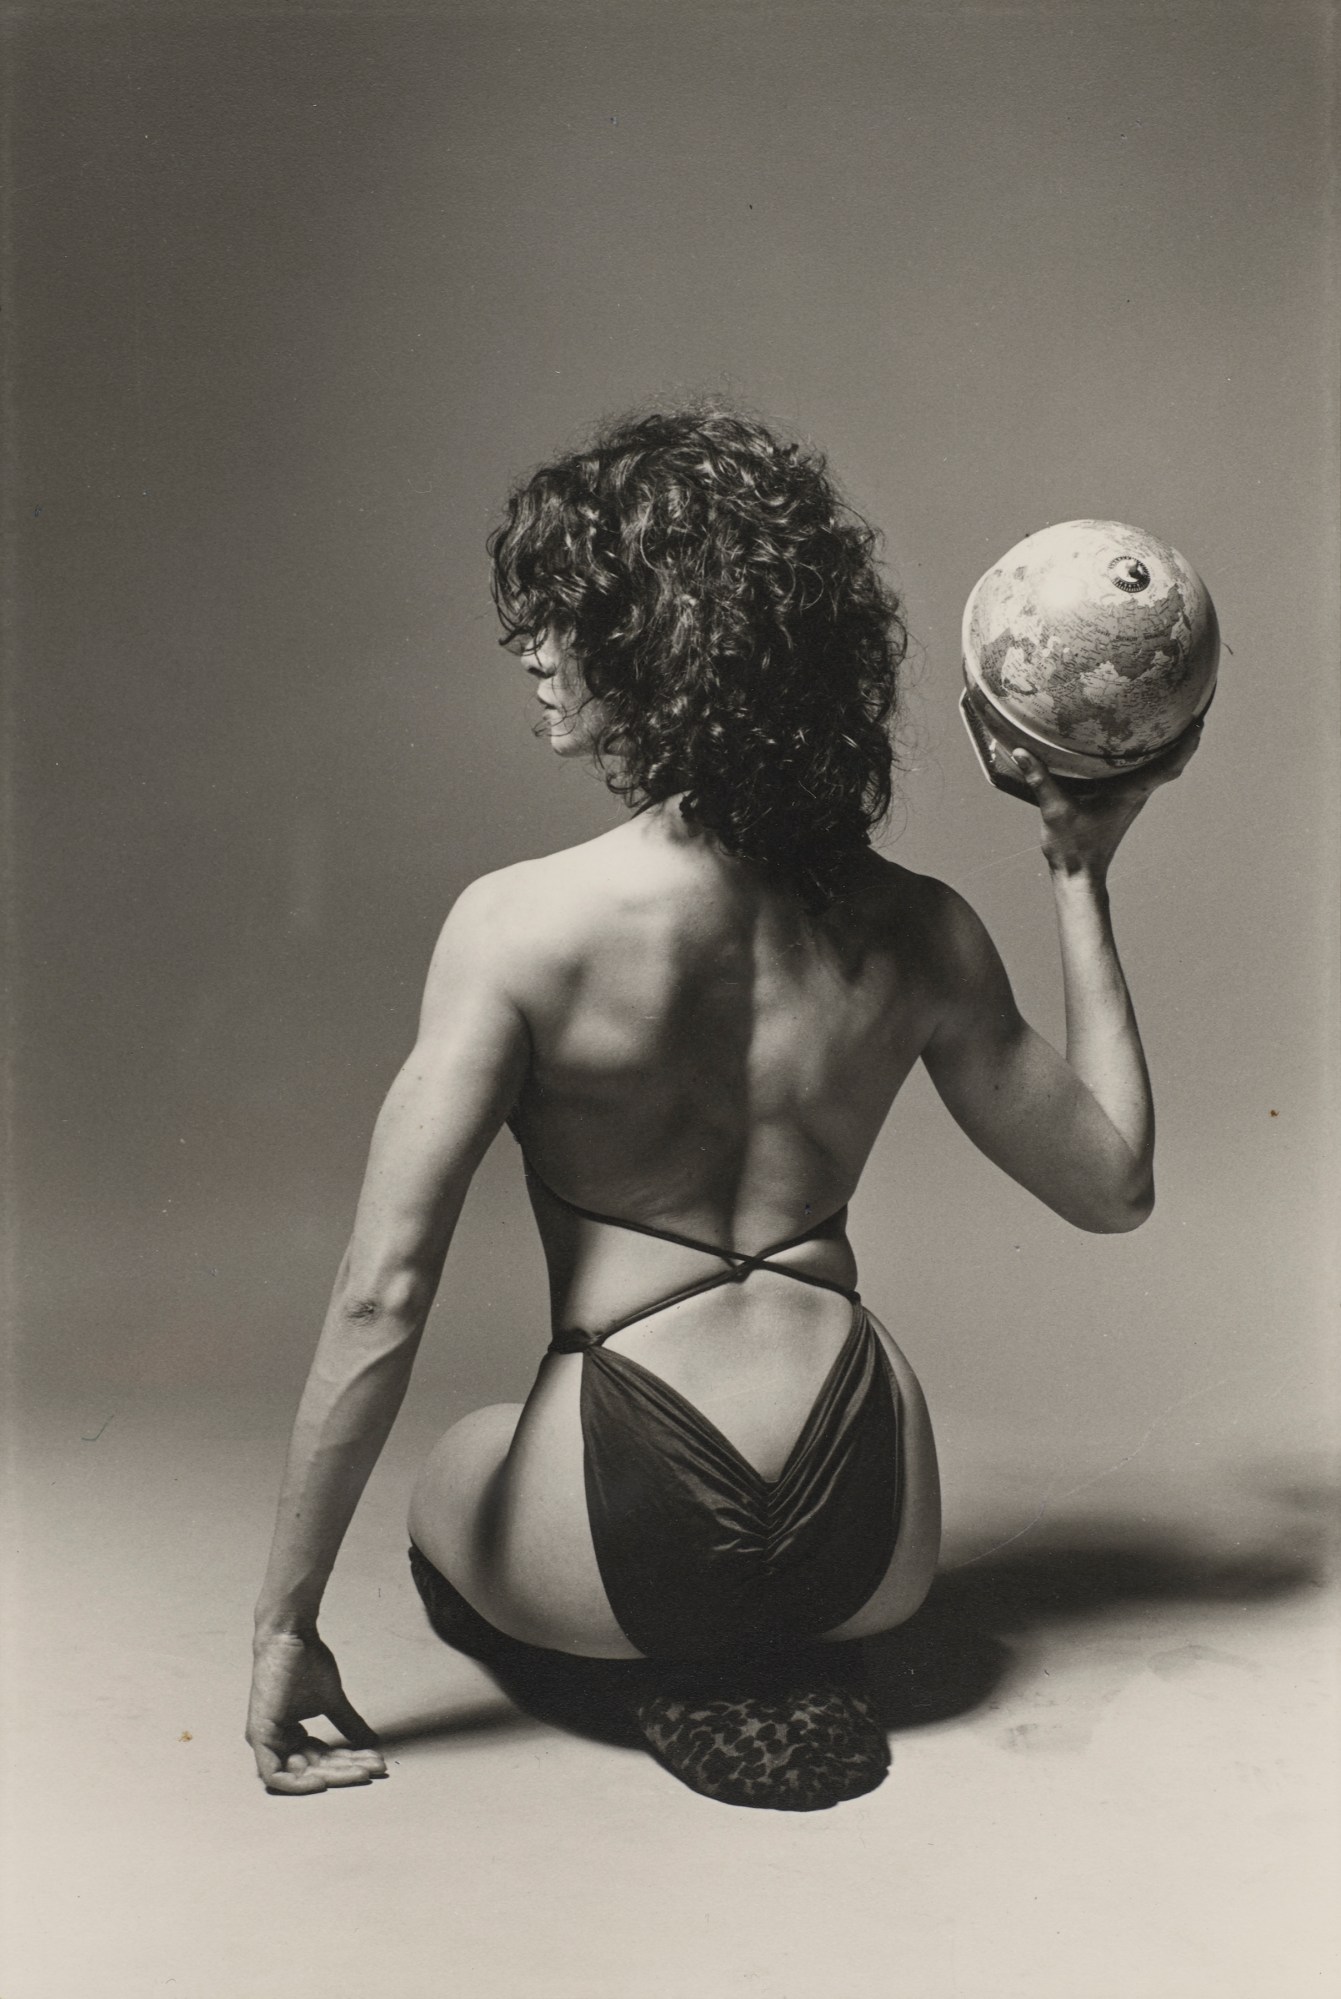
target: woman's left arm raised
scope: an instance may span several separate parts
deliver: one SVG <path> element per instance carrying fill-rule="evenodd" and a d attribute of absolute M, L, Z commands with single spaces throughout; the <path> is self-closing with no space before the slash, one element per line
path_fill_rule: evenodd
<path fill-rule="evenodd" d="M 958 897 L 948 899 L 940 932 L 945 994 L 944 1012 L 923 1054 L 932 1081 L 958 1123 L 985 1154 L 1060 1215 L 1083 1229 L 1105 1232 L 1135 1228 L 1153 1206 L 1154 1110 L 1140 1036 L 1113 935 L 1107 883 L 1108 868 L 1123 837 L 1153 792 L 1179 775 L 1197 748 L 1201 725 L 1196 724 L 1153 764 L 1098 786 L 1072 788 L 1050 776 L 1037 760 L 1021 752 L 1015 761 L 1040 810 L 1042 846 L 1052 879 L 1061 956 L 1066 1022 L 1065 1054 L 1058 1052 L 1020 1017 L 1000 958 L 977 916 Z"/>
<path fill-rule="evenodd" d="M 320 1602 L 344 1534 L 401 1405 L 453 1232 L 473 1173 L 520 1092 L 530 1054 L 527 1026 L 509 988 L 496 876 L 467 888 L 447 919 L 430 967 L 415 1047 L 393 1083 L 377 1119 L 352 1235 L 341 1264 L 292 1433 L 267 1571 L 256 1609 L 253 1679 L 246 1734 L 267 1789 L 298 1794 L 367 1781 L 386 1772 L 373 1735 L 345 1697 L 334 1659 L 316 1631 Z M 351 1747 L 330 1748 L 307 1734 L 301 1722 L 318 1713 L 332 1720 Z"/>

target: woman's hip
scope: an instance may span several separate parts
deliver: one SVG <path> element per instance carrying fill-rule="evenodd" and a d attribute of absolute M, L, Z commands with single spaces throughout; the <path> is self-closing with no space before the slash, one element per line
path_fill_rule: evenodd
<path fill-rule="evenodd" d="M 546 1360 L 528 1405 L 495 1405 L 453 1426 L 430 1458 L 415 1490 L 410 1522 L 413 1541 L 483 1616 L 514 1640 L 601 1659 L 699 1650 L 703 1629 L 724 1623 L 709 1605 L 729 1608 L 728 1623 L 750 1622 L 756 1597 L 761 1617 L 788 1597 L 750 1558 L 750 1521 L 741 1536 L 739 1506 L 750 1512 L 749 1467 L 727 1462 L 728 1503 L 696 1538 L 704 1549 L 734 1541 L 736 1568 L 707 1565 L 697 1593 L 681 1547 L 644 1523 L 664 1521 L 665 1495 L 641 1490 L 669 1478 L 672 1496 L 686 1485 L 662 1460 L 683 1433 L 695 1444 L 693 1410 L 672 1395 L 669 1428 L 656 1435 L 639 1434 L 645 1412 L 620 1406 L 628 1387 L 646 1388 L 645 1371 L 575 1355 Z M 860 1600 L 851 1605 L 800 1580 L 800 1596 L 816 1611 L 826 1602 L 838 1620 L 811 1635 L 841 1638 L 868 1635 L 900 1621 L 918 1606 L 934 1572 L 939 1539 L 939 1496 L 934 1445 L 922 1390 L 905 1356 L 880 1322 L 868 1321 L 893 1387 L 898 1429 L 887 1437 L 897 1456 L 897 1488 L 878 1471 L 884 1431 L 865 1419 L 865 1472 L 852 1480 L 833 1562 L 864 1578 Z M 593 1405 L 612 1396 L 616 1447 L 602 1486 L 601 1435 L 593 1433 Z M 689 1523 L 704 1497 L 704 1465 L 697 1446 L 688 1453 Z M 656 1604 L 659 1570 L 677 1595 L 670 1617 L 644 1617 L 634 1598 Z M 811 1579 L 824 1574 L 824 1550 L 809 1550 Z M 707 1483 L 711 1484 L 717 1440 L 708 1435 Z M 841 1435 L 829 1438 L 830 1459 L 844 1444 Z M 894 1517 L 881 1517 L 896 1490 Z M 635 1576 L 632 1594 L 620 1581 Z"/>

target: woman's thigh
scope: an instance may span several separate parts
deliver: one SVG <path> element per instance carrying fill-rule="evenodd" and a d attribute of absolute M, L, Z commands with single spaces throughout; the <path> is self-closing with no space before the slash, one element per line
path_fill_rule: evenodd
<path fill-rule="evenodd" d="M 497 1510 L 501 1495 L 500 1478 L 524 1405 L 517 1403 L 501 1403 L 480 1408 L 448 1428 L 421 1469 L 411 1496 L 408 1524 L 411 1539 L 445 1575 L 453 1564 L 459 1568 L 462 1540 L 487 1541 L 489 1515 Z"/>
<path fill-rule="evenodd" d="M 509 1635 L 538 1646 L 593 1657 L 638 1657 L 617 1623 L 600 1577 L 588 1519 L 577 1399 L 581 1363 L 573 1356 L 565 1367 L 550 1370 L 527 1405 L 498 1404 L 474 1412 L 446 1432 L 423 1467 L 412 1496 L 409 1519 L 410 1538 L 483 1617 Z"/>
<path fill-rule="evenodd" d="M 899 1394 L 903 1459 L 899 1521 L 894 1551 L 883 1580 L 857 1613 L 824 1636 L 831 1640 L 845 1640 L 875 1635 L 908 1619 L 923 1602 L 935 1574 L 940 1544 L 941 1514 L 938 1466 L 929 1414 L 921 1387 L 907 1359 L 882 1324 L 871 1315 Z"/>

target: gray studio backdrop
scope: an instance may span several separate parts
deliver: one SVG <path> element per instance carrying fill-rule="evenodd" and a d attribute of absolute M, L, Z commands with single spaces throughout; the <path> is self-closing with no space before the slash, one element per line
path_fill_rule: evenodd
<path fill-rule="evenodd" d="M 1326 87 L 1330 9 L 1314 4 L 628 5 L 21 7 L 7 18 L 13 146 L 7 256 L 18 317 L 10 354 L 14 1031 L 22 1362 L 37 1393 L 236 1395 L 288 1412 L 346 1231 L 373 1112 L 411 1036 L 424 966 L 450 900 L 474 874 L 600 831 L 617 811 L 597 784 L 534 742 L 521 671 L 496 645 L 482 541 L 509 479 L 611 409 L 702 390 L 728 392 L 825 446 L 852 500 L 882 528 L 915 636 L 902 794 L 888 850 L 957 884 L 987 917 L 1034 1020 L 1061 1029 L 1050 903 L 1028 812 L 983 784 L 955 714 L 960 606 L 980 570 L 1030 528 L 1081 514 L 1131 519 L 1176 542 L 1209 579 L 1229 650 L 1200 759 L 1134 832 L 1115 873 L 1117 917 L 1161 1104 L 1160 1208 L 1137 1237 L 1077 1237 L 974 1156 L 919 1079 L 896 1109 L 854 1211 L 864 1289 L 912 1353 L 943 1427 L 1021 1445 L 1078 1482 L 1129 1456 L 1263 1460 L 1319 1443 L 1327 1411 L 1328 1037 L 1335 712 Z M 472 1193 L 421 1369 L 421 1393 L 449 1408 L 524 1392 L 545 1336 L 542 1281 L 511 1146 L 499 1144 Z"/>

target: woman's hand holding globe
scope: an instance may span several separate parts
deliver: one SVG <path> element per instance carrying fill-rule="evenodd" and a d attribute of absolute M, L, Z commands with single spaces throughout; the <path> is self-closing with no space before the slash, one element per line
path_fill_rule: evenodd
<path fill-rule="evenodd" d="M 978 579 L 963 616 L 964 720 L 984 772 L 994 785 L 1040 806 L 1043 852 L 1055 877 L 1087 877 L 1102 884 L 1117 846 L 1153 791 L 1179 775 L 1195 751 L 1215 687 L 1220 651 L 1218 622 L 1207 588 L 1184 556 L 1143 530 L 1121 522 L 1084 519 L 1060 523 L 1026 537 Z"/>
<path fill-rule="evenodd" d="M 1086 875 L 1102 883 L 1119 844 L 1153 792 L 1181 775 L 1199 746 L 1203 724 L 1199 717 L 1159 757 L 1127 774 L 1096 783 L 1073 783 L 1050 774 L 1038 759 L 1022 749 L 1007 753 L 1040 810 L 1042 823 L 1041 845 L 1048 866 L 1056 875 Z"/>

